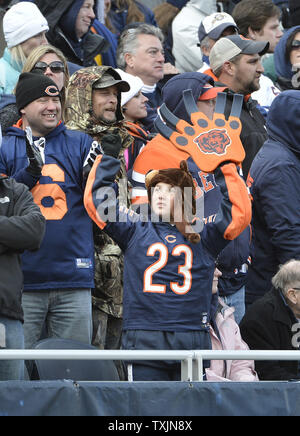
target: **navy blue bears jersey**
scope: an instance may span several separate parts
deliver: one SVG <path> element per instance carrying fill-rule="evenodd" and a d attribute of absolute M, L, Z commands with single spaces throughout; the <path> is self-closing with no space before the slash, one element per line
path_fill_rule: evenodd
<path fill-rule="evenodd" d="M 215 266 L 215 259 L 228 242 L 243 230 L 248 225 L 251 218 L 251 205 L 245 184 L 238 174 L 234 164 L 224 165 L 218 174 L 218 181 L 223 197 L 219 217 L 213 226 L 205 226 L 201 234 L 201 243 L 192 245 L 172 224 L 162 222 L 144 221 L 139 215 L 123 207 L 119 207 L 114 198 L 114 178 L 119 169 L 119 161 L 106 155 L 97 158 L 89 177 L 85 194 L 85 205 L 91 218 L 117 242 L 124 252 L 124 310 L 123 329 L 159 330 L 168 331 L 181 331 L 206 329 L 209 318 L 212 293 L 212 283 Z M 227 186 L 227 179 L 231 182 Z M 229 198 L 236 198 L 231 202 Z M 110 210 L 111 214 L 106 213 Z"/>
<path fill-rule="evenodd" d="M 93 139 L 84 133 L 67 130 L 62 122 L 49 134 L 45 137 L 44 160 L 42 175 L 39 179 L 32 176 L 25 170 L 28 165 L 26 152 L 25 133 L 21 128 L 15 127 L 8 129 L 7 134 L 4 138 L 0 150 L 0 172 L 6 174 L 27 185 L 30 189 L 35 201 L 39 206 L 47 221 L 45 237 L 40 249 L 35 252 L 25 252 L 22 257 L 22 262 L 24 277 L 24 290 L 28 290 L 72 288 L 89 288 L 94 287 L 92 223 L 83 205 L 84 183 L 82 173 L 83 163 L 90 149 Z"/>

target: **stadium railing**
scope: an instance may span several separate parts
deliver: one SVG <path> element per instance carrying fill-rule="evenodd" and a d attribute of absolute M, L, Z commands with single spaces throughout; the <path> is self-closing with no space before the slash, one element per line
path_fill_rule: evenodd
<path fill-rule="evenodd" d="M 203 360 L 300 360 L 300 351 L 256 350 L 243 351 L 203 350 L 193 350 L 189 351 L 175 350 L 171 351 L 161 350 L 150 351 L 150 350 L 52 350 L 13 350 L 1 349 L 0 354 L 0 360 L 74 360 L 128 360 L 132 361 L 143 360 L 166 360 L 181 361 L 181 381 L 199 382 L 203 381 Z"/>

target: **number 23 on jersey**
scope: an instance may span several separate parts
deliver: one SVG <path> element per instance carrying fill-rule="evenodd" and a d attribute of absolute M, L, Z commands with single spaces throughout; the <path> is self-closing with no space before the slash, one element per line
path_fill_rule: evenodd
<path fill-rule="evenodd" d="M 162 243 L 155 243 L 150 246 L 147 252 L 147 256 L 152 257 L 157 253 L 159 253 L 159 259 L 154 263 L 148 267 L 144 274 L 144 292 L 157 293 L 165 294 L 167 286 L 164 284 L 153 284 L 153 279 L 154 275 L 164 268 L 168 264 L 169 255 L 168 248 Z M 175 294 L 184 295 L 190 291 L 192 284 L 192 274 L 191 272 L 193 264 L 193 252 L 189 246 L 183 244 L 175 246 L 172 252 L 171 256 L 180 256 L 184 253 L 185 259 L 184 265 L 178 265 L 178 274 L 183 276 L 183 284 L 179 284 L 178 282 L 170 282 L 170 288 Z"/>

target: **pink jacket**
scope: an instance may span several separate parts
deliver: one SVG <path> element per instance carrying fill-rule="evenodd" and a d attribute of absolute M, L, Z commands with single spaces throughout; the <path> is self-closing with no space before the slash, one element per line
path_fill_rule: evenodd
<path fill-rule="evenodd" d="M 233 316 L 234 308 L 229 307 L 224 304 L 223 300 L 219 298 L 219 303 L 222 307 L 221 312 L 219 309 L 216 318 L 216 323 L 219 330 L 221 341 L 211 326 L 210 331 L 213 350 L 248 350 L 249 348 L 246 343 L 242 339 L 239 327 L 235 321 Z M 254 361 L 247 361 L 239 360 L 233 361 L 227 360 L 225 366 L 225 362 L 221 360 L 211 361 L 211 366 L 206 371 L 207 381 L 225 381 L 248 382 L 254 382 L 259 380 L 254 368 Z"/>

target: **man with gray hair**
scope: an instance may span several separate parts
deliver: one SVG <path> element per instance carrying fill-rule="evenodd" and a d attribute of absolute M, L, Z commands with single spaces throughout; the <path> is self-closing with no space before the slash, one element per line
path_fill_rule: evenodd
<path fill-rule="evenodd" d="M 148 114 L 146 119 L 141 120 L 145 127 L 150 130 L 153 128 L 153 123 L 157 116 L 157 109 L 162 103 L 161 90 L 162 86 L 168 78 L 168 75 L 176 74 L 177 70 L 169 64 L 165 64 L 164 47 L 163 49 L 164 37 L 162 31 L 158 28 L 152 25 L 142 23 L 137 26 L 127 28 L 120 36 L 119 44 L 116 55 L 118 67 L 129 74 L 140 77 L 144 84 L 142 91 L 149 101 L 147 110 Z M 162 81 L 165 77 L 166 80 Z"/>
<path fill-rule="evenodd" d="M 273 278 L 272 281 L 273 288 L 260 299 L 256 300 L 248 309 L 240 325 L 241 334 L 243 339 L 251 349 L 258 350 L 299 350 L 300 328 L 300 261 L 293 259 L 280 266 L 279 270 Z M 300 379 L 300 369 L 297 361 L 256 361 L 256 367 L 260 380 L 283 380 Z"/>

